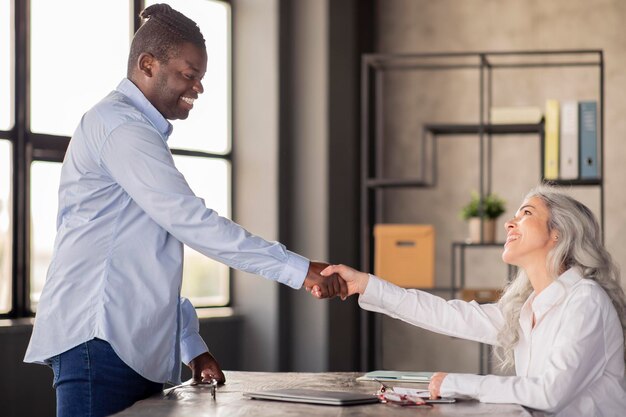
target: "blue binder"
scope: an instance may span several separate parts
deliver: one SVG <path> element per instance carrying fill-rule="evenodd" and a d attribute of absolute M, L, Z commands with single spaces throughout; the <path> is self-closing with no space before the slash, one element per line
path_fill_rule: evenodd
<path fill-rule="evenodd" d="M 598 140 L 597 117 L 597 103 L 594 101 L 583 101 L 579 103 L 579 118 L 580 158 L 579 162 L 580 178 L 585 179 L 594 179 L 599 178 L 598 161 Z"/>

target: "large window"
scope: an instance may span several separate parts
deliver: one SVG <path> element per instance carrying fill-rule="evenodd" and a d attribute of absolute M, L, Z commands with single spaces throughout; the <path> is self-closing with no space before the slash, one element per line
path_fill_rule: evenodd
<path fill-rule="evenodd" d="M 229 269 L 224 265 L 202 255 L 189 247 L 185 247 L 182 294 L 190 298 L 196 306 L 201 305 L 223 305 L 228 302 L 229 294 Z M 217 211 L 220 215 L 228 217 L 230 210 L 229 200 L 230 192 L 229 186 L 230 168 L 228 161 L 219 159 L 207 160 L 203 158 L 175 155 L 175 164 L 187 180 L 194 193 L 204 199 L 206 205 Z M 224 180 L 213 182 L 212 178 Z"/>
<path fill-rule="evenodd" d="M 58 186 L 60 178 L 61 164 L 53 162 L 36 161 L 32 163 L 30 177 L 31 181 L 30 206 L 30 235 L 31 239 L 30 262 L 30 298 L 31 308 L 35 311 L 44 285 L 47 271 L 52 255 L 56 230 L 56 218 L 58 203 Z"/>
<path fill-rule="evenodd" d="M 11 162 L 11 144 L 6 140 L 0 140 L 0 314 L 4 313 L 8 313 L 11 307 L 12 283 L 12 270 L 11 266 L 12 250 L 12 233 L 11 210 L 12 205 L 11 196 L 11 181 L 12 177 Z"/>
<path fill-rule="evenodd" d="M 0 157 L 0 315 L 23 316 L 35 311 L 44 285 L 56 234 L 57 196 L 62 161 L 71 136 L 83 113 L 113 89 L 125 75 L 130 41 L 138 23 L 136 17 L 143 8 L 156 2 L 131 0 L 30 0 L 30 7 L 18 0 L 0 0 Z M 209 63 L 203 83 L 205 89 L 186 121 L 174 121 L 174 132 L 169 142 L 178 169 L 184 174 L 195 193 L 222 216 L 231 217 L 231 167 L 230 6 L 228 2 L 209 0 L 185 0 L 181 1 L 164 1 L 197 22 L 206 40 Z M 229 304 L 230 269 L 185 247 L 185 261 L 182 291 L 197 307 Z M 16 28 L 29 28 L 29 32 L 14 32 Z"/>
<path fill-rule="evenodd" d="M 12 9 L 10 0 L 0 0 L 0 96 L 0 131 L 5 131 L 10 130 L 13 125 L 13 120 L 12 105 L 13 99 L 13 74 L 11 64 L 13 61 L 12 51 L 13 39 Z"/>
<path fill-rule="evenodd" d="M 12 143 L 8 140 L 0 139 L 0 314 L 7 314 L 11 309 L 13 287 L 12 268 L 12 185 L 13 176 L 12 167 Z M 12 4 L 10 0 L 0 0 L 0 137 L 8 139 L 11 135 L 7 132 L 12 129 L 14 117 L 12 104 L 14 99 L 12 62 L 14 62 L 13 55 L 14 26 L 13 21 Z"/>
<path fill-rule="evenodd" d="M 171 0 L 165 1 L 146 1 L 146 5 L 157 3 L 167 3 L 177 10 L 193 19 L 199 26 L 206 42 L 208 61 L 207 71 L 202 82 L 205 92 L 194 105 L 194 109 L 186 120 L 173 121 L 174 131 L 168 142 L 172 148 L 179 148 L 224 154 L 229 153 L 231 146 L 230 119 L 230 8 L 226 3 L 214 1 L 198 0 Z"/>
<path fill-rule="evenodd" d="M 132 31 L 129 0 L 31 0 L 30 72 L 31 102 L 30 114 L 31 118 L 30 131 L 55 135 L 71 136 L 83 113 L 110 92 L 125 75 L 130 38 Z"/>

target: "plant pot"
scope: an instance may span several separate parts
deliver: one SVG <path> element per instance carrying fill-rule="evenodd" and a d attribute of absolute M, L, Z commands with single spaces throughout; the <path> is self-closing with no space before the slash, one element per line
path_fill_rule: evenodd
<path fill-rule="evenodd" d="M 482 224 L 483 228 L 483 237 L 481 242 L 480 229 L 481 219 L 477 217 L 469 219 L 469 231 L 468 242 L 473 243 L 495 243 L 495 231 L 496 219 L 483 218 Z"/>

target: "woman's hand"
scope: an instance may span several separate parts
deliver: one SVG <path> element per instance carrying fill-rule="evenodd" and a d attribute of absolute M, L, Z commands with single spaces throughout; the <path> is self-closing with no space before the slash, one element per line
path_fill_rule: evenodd
<path fill-rule="evenodd" d="M 348 287 L 348 296 L 358 293 L 363 294 L 367 286 L 369 280 L 369 276 L 367 273 L 361 272 L 344 265 L 330 265 L 319 273 L 323 276 L 327 276 L 336 273 L 345 281 Z"/>
<path fill-rule="evenodd" d="M 448 374 L 443 372 L 435 372 L 431 378 L 428 389 L 430 393 L 430 399 L 436 399 L 440 397 L 440 391 L 442 383 L 444 379 Z"/>

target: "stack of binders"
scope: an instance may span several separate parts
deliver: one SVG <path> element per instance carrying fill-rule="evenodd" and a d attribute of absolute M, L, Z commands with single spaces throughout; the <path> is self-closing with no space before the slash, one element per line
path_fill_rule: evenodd
<path fill-rule="evenodd" d="M 556 100 L 548 100 L 546 104 L 545 121 L 544 168 L 544 179 L 563 179 L 567 180 L 584 179 L 599 179 L 598 148 L 598 114 L 596 101 L 565 101 L 561 104 Z"/>

